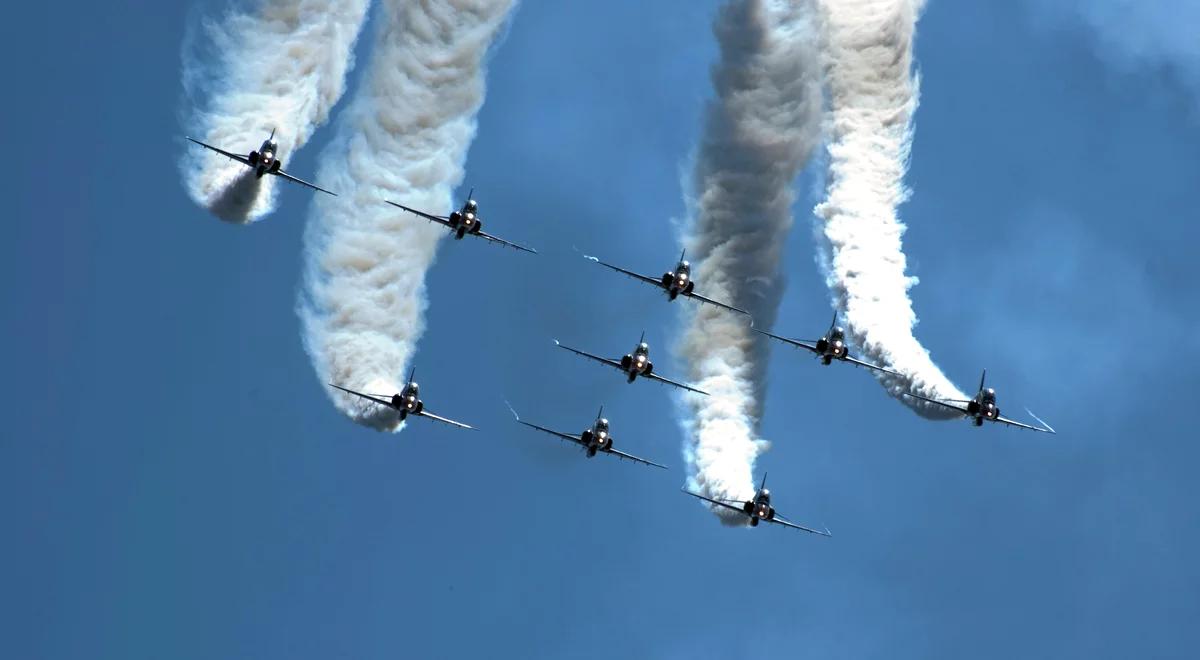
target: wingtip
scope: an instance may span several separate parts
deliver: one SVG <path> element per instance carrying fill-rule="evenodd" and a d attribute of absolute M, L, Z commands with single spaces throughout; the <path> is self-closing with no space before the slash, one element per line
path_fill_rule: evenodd
<path fill-rule="evenodd" d="M 506 405 L 512 413 L 517 422 L 521 421 L 518 414 L 510 403 L 506 399 L 505 402 Z"/>
<path fill-rule="evenodd" d="M 1057 434 L 1056 430 L 1026 407 L 1025 409 L 1029 415 L 1035 419 L 1039 423 L 1044 427 L 1044 431 L 1048 432 L 1052 434 Z"/>
<path fill-rule="evenodd" d="M 573 244 L 572 249 L 586 259 L 595 262 L 599 262 L 599 258 L 584 253 L 575 246 Z"/>

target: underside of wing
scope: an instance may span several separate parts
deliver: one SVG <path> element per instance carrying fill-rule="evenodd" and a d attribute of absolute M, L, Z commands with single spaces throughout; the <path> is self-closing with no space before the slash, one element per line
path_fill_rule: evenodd
<path fill-rule="evenodd" d="M 562 440 L 576 444 L 583 444 L 581 439 L 579 437 L 557 431 L 521 420 L 518 417 L 517 421 L 526 426 L 534 429 L 557 437 Z"/>
<path fill-rule="evenodd" d="M 653 373 L 641 375 L 642 377 L 647 378 L 679 388 L 707 396 L 709 393 L 696 388 L 664 377 L 652 372 Z"/>
<path fill-rule="evenodd" d="M 788 344 L 798 348 L 806 349 L 819 355 L 821 353 L 815 345 L 798 340 L 786 338 L 781 336 L 752 327 L 753 330 L 758 333 Z"/>
<path fill-rule="evenodd" d="M 464 423 L 458 422 L 423 410 L 413 414 L 446 424 L 465 429 L 472 429 L 474 428 Z"/>
<path fill-rule="evenodd" d="M 620 362 L 610 359 L 597 356 L 562 344 L 557 340 L 555 340 L 555 344 L 561 348 L 565 349 L 578 355 L 607 365 L 623 371 L 625 367 L 622 367 Z"/>
<path fill-rule="evenodd" d="M 964 415 L 969 416 L 972 414 L 964 407 L 962 407 L 943 401 L 908 392 L 903 392 L 902 395 L 921 400 L 941 406 L 961 413 Z"/>
<path fill-rule="evenodd" d="M 626 459 L 649 466 L 667 469 L 667 466 L 660 464 L 611 448 L 603 451 L 619 458 Z"/>
<path fill-rule="evenodd" d="M 447 217 L 434 215 L 415 209 L 391 201 L 385 200 L 388 204 L 423 218 L 427 220 L 447 227 L 452 227 Z"/>
<path fill-rule="evenodd" d="M 505 240 L 482 231 L 479 231 L 476 235 L 489 241 L 498 244 L 516 249 L 522 251 L 537 254 L 536 250 Z"/>
<path fill-rule="evenodd" d="M 863 361 L 853 357 L 848 354 L 843 358 L 844 361 L 873 370 L 894 375 L 900 375 L 898 372 Z"/>
<path fill-rule="evenodd" d="M 998 417 L 992 421 L 1003 424 L 1027 430 L 1049 433 L 1057 433 L 1051 428 L 1043 428 L 1031 425 L 1003 417 Z"/>
<path fill-rule="evenodd" d="M 342 391 L 374 402 L 391 408 L 395 407 L 390 400 L 355 391 L 330 383 L 329 384 L 330 386 Z"/>
<path fill-rule="evenodd" d="M 782 516 L 776 513 L 773 519 L 769 520 L 769 522 L 823 536 L 830 537 L 833 535 L 827 529 L 821 530 L 810 528 L 793 522 Z"/>
<path fill-rule="evenodd" d="M 685 296 L 699 301 L 703 303 L 710 304 L 736 313 L 740 313 L 749 316 L 749 312 L 717 301 L 699 294 L 692 292 L 694 293 L 684 293 Z"/>
<path fill-rule="evenodd" d="M 644 275 L 604 262 L 593 256 L 584 255 L 585 258 L 598 264 L 633 278 L 656 286 L 663 289 L 662 283 L 660 279 Z"/>
<path fill-rule="evenodd" d="M 294 176 L 282 170 L 279 170 L 271 173 L 287 180 L 307 187 L 311 189 L 331 195 L 336 197 L 336 194 L 328 190 L 324 189 L 309 182 Z"/>
<path fill-rule="evenodd" d="M 229 152 L 219 148 L 202 142 L 191 137 L 187 137 L 188 140 L 205 148 L 240 162 L 245 165 L 250 166 L 254 166 L 246 155 Z"/>
<path fill-rule="evenodd" d="M 735 504 L 727 501 L 710 498 L 687 490 L 682 490 L 687 494 L 715 505 L 746 515 L 745 511 L 740 503 Z"/>

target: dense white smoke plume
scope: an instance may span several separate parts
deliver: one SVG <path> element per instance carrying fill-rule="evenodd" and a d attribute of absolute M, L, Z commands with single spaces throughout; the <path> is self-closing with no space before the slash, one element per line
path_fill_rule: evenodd
<path fill-rule="evenodd" d="M 704 132 L 695 163 L 693 220 L 684 241 L 691 255 L 700 260 L 695 273 L 706 295 L 747 309 L 762 327 L 772 325 L 784 287 L 779 264 L 785 238 L 792 225 L 793 185 L 819 138 L 822 101 L 815 13 L 810 1 L 734 0 L 721 9 L 713 27 L 722 53 L 711 74 L 718 98 L 706 109 Z M 747 499 L 754 493 L 753 462 L 768 444 L 756 437 L 765 380 L 765 345 L 749 327 L 748 318 L 709 306 L 695 307 L 679 351 L 689 367 L 689 379 L 712 396 L 686 394 L 685 449 L 695 487 L 710 497 Z"/>
<path fill-rule="evenodd" d="M 202 141 L 230 152 L 245 154 L 257 149 L 273 128 L 284 168 L 311 136 L 315 128 L 326 121 L 332 108 L 344 92 L 346 75 L 353 63 L 352 50 L 368 6 L 368 0 L 261 0 L 245 11 L 233 10 L 220 20 L 203 23 L 204 51 L 217 59 L 212 67 L 189 46 L 184 47 L 184 90 L 200 105 L 191 111 L 189 131 Z M 253 221 L 273 210 L 275 189 L 280 182 L 274 177 L 255 178 L 252 169 L 189 142 L 181 165 L 190 197 L 222 219 L 240 223 Z M 310 178 L 303 173 L 291 171 L 300 178 Z"/>
<path fill-rule="evenodd" d="M 827 281 L 849 334 L 868 359 L 900 371 L 901 377 L 876 374 L 889 391 L 922 415 L 933 418 L 956 418 L 958 413 L 899 394 L 905 390 L 936 398 L 967 398 L 943 374 L 911 332 L 916 320 L 907 291 L 917 280 L 905 275 L 906 260 L 900 245 L 904 227 L 897 217 L 897 208 L 909 195 L 902 181 L 908 164 L 912 134 L 911 119 L 917 104 L 917 80 L 912 71 L 912 41 L 922 0 L 820 0 L 827 88 L 831 107 L 828 188 L 825 200 L 815 208 L 816 220 L 828 243 L 822 260 L 827 269 Z"/>
<path fill-rule="evenodd" d="M 306 233 L 305 294 L 299 304 L 307 348 L 320 379 L 362 391 L 389 395 L 397 392 L 423 328 L 423 314 L 427 304 L 424 279 L 444 230 L 384 203 L 387 199 L 441 213 L 449 209 L 451 189 L 462 180 L 465 155 L 476 131 L 476 114 L 484 100 L 485 54 L 505 23 L 514 0 L 391 0 L 383 2 L 378 39 L 362 85 L 338 121 L 338 136 L 323 158 L 318 181 L 339 193 L 339 197 L 315 196 Z M 388 430 L 398 429 L 396 415 L 330 390 L 338 407 L 361 423 Z"/>

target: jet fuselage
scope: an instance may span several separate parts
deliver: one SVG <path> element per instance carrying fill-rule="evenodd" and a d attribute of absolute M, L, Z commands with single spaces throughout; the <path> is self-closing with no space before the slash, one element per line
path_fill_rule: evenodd
<path fill-rule="evenodd" d="M 666 290 L 670 299 L 675 300 L 680 293 L 689 294 L 694 288 L 694 283 L 690 277 L 690 263 L 685 260 L 681 260 L 677 265 L 675 270 L 664 273 L 661 279 L 662 285 Z"/>
<path fill-rule="evenodd" d="M 830 365 L 833 359 L 843 359 L 848 353 L 845 337 L 844 329 L 840 327 L 833 327 L 827 334 L 816 342 L 816 347 L 820 354 L 820 358 L 825 365 Z"/>
<path fill-rule="evenodd" d="M 648 344 L 644 342 L 640 342 L 632 353 L 624 356 L 621 360 L 621 366 L 627 372 L 628 382 L 632 383 L 640 375 L 649 375 L 653 369 L 653 363 L 649 360 L 648 355 L 649 351 Z"/>
<path fill-rule="evenodd" d="M 451 213 L 449 217 L 449 221 L 455 234 L 456 240 L 460 240 L 468 233 L 479 233 L 482 224 L 477 214 L 477 203 L 472 199 L 468 199 L 464 204 L 462 208 Z"/>
<path fill-rule="evenodd" d="M 971 401 L 967 402 L 967 409 L 969 414 L 973 416 L 973 423 L 977 426 L 982 426 L 985 419 L 996 420 L 1000 415 L 1000 411 L 996 402 L 996 394 L 994 388 L 982 388 Z"/>
<path fill-rule="evenodd" d="M 598 418 L 591 429 L 585 430 L 580 436 L 586 447 L 588 457 L 594 457 L 597 452 L 609 449 L 612 445 L 612 440 L 609 431 L 609 421 L 605 418 Z"/>
<path fill-rule="evenodd" d="M 744 512 L 750 517 L 750 525 L 756 527 L 761 520 L 771 521 L 776 513 L 770 503 L 770 491 L 764 488 L 757 491 L 753 499 L 744 503 L 743 508 Z"/>
<path fill-rule="evenodd" d="M 270 139 L 266 139 L 262 144 L 259 150 L 253 151 L 248 155 L 252 165 L 255 169 L 256 177 L 260 178 L 265 174 L 269 172 L 277 172 L 281 167 L 281 162 L 277 157 L 278 148 L 277 143 Z"/>
<path fill-rule="evenodd" d="M 400 413 L 401 420 L 404 420 L 408 414 L 416 414 L 421 412 L 423 408 L 423 404 L 419 398 L 419 386 L 416 382 L 411 382 L 405 386 L 401 392 L 392 396 L 392 407 Z"/>

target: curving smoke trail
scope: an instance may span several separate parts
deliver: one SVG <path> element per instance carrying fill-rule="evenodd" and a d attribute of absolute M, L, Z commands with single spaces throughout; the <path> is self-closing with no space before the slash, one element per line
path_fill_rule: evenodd
<path fill-rule="evenodd" d="M 897 208 L 910 194 L 902 182 L 909 160 L 912 132 L 911 118 L 916 108 L 918 81 L 912 70 L 912 48 L 915 23 L 924 0 L 821 0 L 826 78 L 831 106 L 828 189 L 825 200 L 814 209 L 817 223 L 827 242 L 822 259 L 827 281 L 852 339 L 870 359 L 898 370 L 902 376 L 876 374 L 890 392 L 923 416 L 942 419 L 959 417 L 954 412 L 899 394 L 905 390 L 936 398 L 966 399 L 964 394 L 946 378 L 911 332 L 917 320 L 907 291 L 917 280 L 905 275 L 906 260 L 901 247 L 902 224 L 897 217 Z"/>
<path fill-rule="evenodd" d="M 819 139 L 822 103 L 815 12 L 808 1 L 735 0 L 721 8 L 713 28 L 722 53 L 711 74 L 718 98 L 706 109 L 704 132 L 695 163 L 693 220 L 683 243 L 704 262 L 696 269 L 707 295 L 732 302 L 751 312 L 759 324 L 769 326 L 774 320 L 784 285 L 779 266 L 784 240 L 792 225 L 793 185 Z M 712 396 L 685 395 L 685 454 L 691 468 L 693 485 L 712 498 L 748 498 L 754 491 L 752 471 L 755 459 L 769 445 L 756 437 L 765 382 L 765 346 L 749 328 L 747 318 L 708 306 L 695 307 L 679 351 L 689 368 L 689 378 Z M 722 516 L 722 522 L 743 521 Z"/>
<path fill-rule="evenodd" d="M 353 64 L 352 49 L 368 8 L 368 0 L 260 0 L 248 11 L 232 11 L 217 22 L 204 22 L 205 50 L 215 56 L 217 65 L 207 68 L 207 59 L 195 52 L 196 39 L 185 39 L 183 74 L 186 94 L 199 103 L 189 112 L 190 129 L 205 142 L 238 153 L 256 149 L 274 128 L 284 166 L 307 141 L 316 127 L 326 121 L 332 108 L 344 92 L 346 75 Z M 249 168 L 189 143 L 180 165 L 190 197 L 225 221 L 244 223 L 258 219 L 274 209 L 274 177 L 255 178 Z"/>
<path fill-rule="evenodd" d="M 424 278 L 444 231 L 383 203 L 386 198 L 421 208 L 447 209 L 452 188 L 462 180 L 465 156 L 476 130 L 476 114 L 484 100 L 485 55 L 504 25 L 514 0 L 390 0 L 383 3 L 377 42 L 363 84 L 339 120 L 337 137 L 325 155 L 317 180 L 339 192 L 339 197 L 315 196 L 305 236 L 305 290 L 299 306 L 307 348 L 321 382 L 335 382 L 360 391 L 390 394 L 399 390 L 398 384 L 423 329 L 423 314 L 427 304 Z M 330 390 L 336 405 L 358 422 L 384 430 L 399 430 L 397 416 Z"/>

